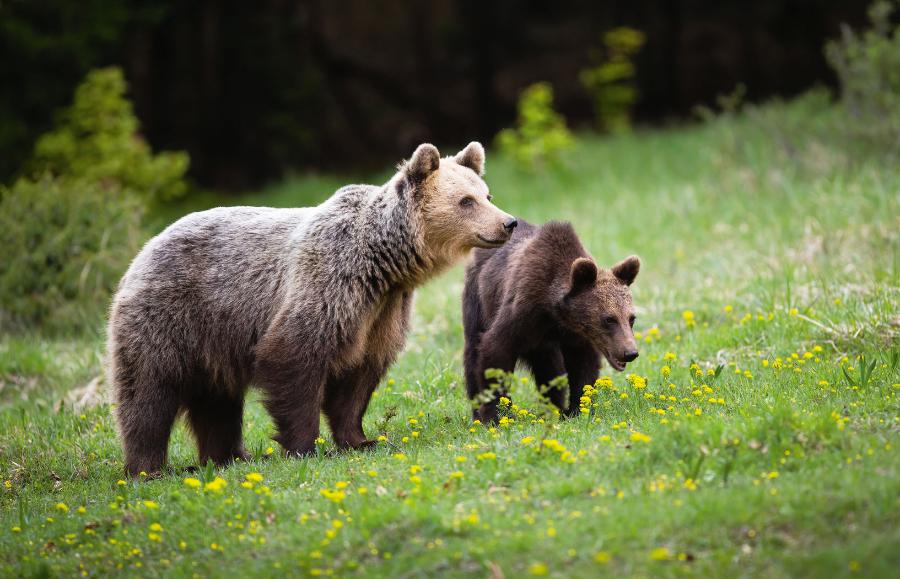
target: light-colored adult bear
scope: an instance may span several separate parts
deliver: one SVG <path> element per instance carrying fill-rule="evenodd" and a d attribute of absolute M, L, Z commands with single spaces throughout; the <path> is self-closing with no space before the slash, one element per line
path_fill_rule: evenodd
<path fill-rule="evenodd" d="M 115 390 L 117 417 L 124 446 L 126 473 L 158 472 L 165 463 L 170 432 L 178 413 L 184 409 L 198 444 L 200 461 L 221 464 L 246 455 L 241 438 L 243 401 L 250 382 L 264 390 L 264 402 L 278 429 L 275 438 L 290 455 L 311 453 L 319 433 L 320 410 L 326 414 L 337 446 L 356 449 L 373 443 L 365 437 L 361 421 L 373 391 L 405 343 L 413 289 L 464 256 L 471 248 L 500 246 L 509 238 L 517 220 L 493 205 L 483 177 L 484 149 L 474 141 L 454 157 L 442 158 L 431 144 L 423 144 L 384 186 L 346 185 L 318 207 L 297 209 L 241 207 L 219 208 L 185 216 L 146 244 L 123 277 L 112 305 L 108 330 L 109 380 Z"/>

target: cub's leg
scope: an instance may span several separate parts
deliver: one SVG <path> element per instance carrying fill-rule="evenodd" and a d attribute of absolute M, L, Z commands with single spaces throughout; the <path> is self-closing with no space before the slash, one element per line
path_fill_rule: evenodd
<path fill-rule="evenodd" d="M 226 393 L 224 389 L 214 391 L 214 386 L 195 393 L 187 402 L 188 419 L 198 445 L 199 462 L 201 466 L 211 460 L 217 465 L 228 464 L 236 459 L 249 460 L 250 456 L 244 448 L 242 441 L 242 420 L 244 401 L 244 393 Z"/>
<path fill-rule="evenodd" d="M 569 396 L 569 406 L 566 412 L 567 417 L 577 415 L 579 411 L 579 404 L 585 385 L 593 385 L 599 376 L 600 354 L 593 347 L 586 343 L 578 342 L 564 346 L 562 352 L 567 372 L 570 391 Z"/>
<path fill-rule="evenodd" d="M 561 413 L 566 411 L 566 397 L 568 393 L 561 388 L 551 388 L 550 383 L 556 378 L 566 373 L 563 357 L 559 347 L 554 344 L 528 353 L 525 358 L 533 373 L 536 385 L 540 389 L 546 388 L 545 395 Z"/>
<path fill-rule="evenodd" d="M 363 430 L 362 421 L 372 395 L 385 373 L 386 366 L 373 363 L 367 363 L 329 378 L 325 388 L 325 399 L 324 408 L 335 442 L 339 448 L 349 448 L 358 449 L 374 445 L 375 441 L 367 439 Z"/>
<path fill-rule="evenodd" d="M 482 381 L 479 377 L 479 355 L 484 329 L 483 315 L 476 277 L 467 281 L 464 291 L 463 303 L 464 351 L 464 366 L 467 394 L 470 400 L 474 399 L 481 390 Z"/>
<path fill-rule="evenodd" d="M 520 353 L 514 342 L 518 333 L 515 328 L 508 324 L 501 323 L 491 327 L 482 337 L 478 361 L 475 370 L 478 382 L 473 396 L 478 396 L 487 391 L 492 381 L 484 376 L 487 369 L 497 369 L 507 372 L 512 372 Z M 474 418 L 480 420 L 484 423 L 492 423 L 498 420 L 497 406 L 499 397 L 508 396 L 508 392 L 502 388 L 492 393 L 488 401 L 482 403 L 480 407 L 474 411 Z"/>

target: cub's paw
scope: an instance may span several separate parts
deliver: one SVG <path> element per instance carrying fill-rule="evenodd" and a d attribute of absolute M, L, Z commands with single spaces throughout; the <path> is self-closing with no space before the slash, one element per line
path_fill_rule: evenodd
<path fill-rule="evenodd" d="M 338 441 L 337 444 L 338 448 L 342 450 L 366 450 L 374 448 L 379 443 L 375 440 L 361 438 L 356 440 Z"/>
<path fill-rule="evenodd" d="M 498 423 L 499 417 L 496 403 L 486 403 L 473 411 L 473 419 L 479 421 L 483 424 L 490 425 Z"/>
<path fill-rule="evenodd" d="M 374 449 L 378 443 L 376 440 L 366 439 L 361 442 L 357 445 L 352 448 L 359 450 L 367 450 Z"/>

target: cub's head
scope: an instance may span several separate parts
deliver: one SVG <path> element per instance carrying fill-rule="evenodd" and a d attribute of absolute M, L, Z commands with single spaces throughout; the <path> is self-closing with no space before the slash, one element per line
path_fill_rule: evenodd
<path fill-rule="evenodd" d="M 614 266 L 609 270 L 601 269 L 589 258 L 577 258 L 572 262 L 565 292 L 557 308 L 560 323 L 569 330 L 583 337 L 605 356 L 612 368 L 618 371 L 623 371 L 627 364 L 638 357 L 637 345 L 632 329 L 635 317 L 630 288 L 640 269 L 639 257 L 631 256 Z"/>
<path fill-rule="evenodd" d="M 516 219 L 493 205 L 489 190 L 482 177 L 484 173 L 485 155 L 482 145 L 475 141 L 454 156 L 441 158 L 437 148 L 429 144 L 423 144 L 418 147 L 410 160 L 401 166 L 401 172 L 408 183 L 412 185 L 422 219 L 424 241 L 429 250 L 451 261 L 474 247 L 489 248 L 501 246 L 508 240 L 517 224 Z"/>

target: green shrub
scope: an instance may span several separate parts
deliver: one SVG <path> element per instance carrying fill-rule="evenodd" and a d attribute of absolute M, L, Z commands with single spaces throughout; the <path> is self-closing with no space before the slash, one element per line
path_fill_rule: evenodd
<path fill-rule="evenodd" d="M 553 89 L 549 83 L 542 82 L 531 85 L 523 91 L 519 98 L 517 125 L 515 129 L 505 129 L 497 135 L 497 146 L 522 166 L 532 170 L 559 165 L 562 153 L 573 146 L 575 140 L 566 126 L 564 118 L 553 109 Z"/>
<path fill-rule="evenodd" d="M 118 68 L 92 71 L 76 91 L 73 104 L 61 114 L 59 125 L 38 140 L 26 174 L 8 188 L 0 188 L 0 246 L 10 252 L 0 264 L 0 322 L 3 328 L 40 325 L 53 330 L 69 328 L 88 320 L 94 322 L 107 306 L 112 289 L 145 238 L 140 222 L 148 206 L 182 195 L 186 189 L 183 177 L 189 160 L 184 152 L 154 155 L 138 134 L 139 124 L 125 95 L 126 84 Z"/>
<path fill-rule="evenodd" d="M 841 100 L 849 118 L 845 128 L 853 136 L 861 138 L 895 153 L 900 152 L 900 26 L 892 26 L 890 19 L 892 11 L 900 2 L 883 0 L 874 3 L 870 8 L 869 15 L 872 25 L 871 29 L 858 34 L 844 25 L 841 38 L 826 45 L 825 52 L 828 61 L 838 75 L 841 91 Z"/>
<path fill-rule="evenodd" d="M 143 208 L 139 199 L 115 186 L 108 186 L 82 179 L 62 179 L 48 176 L 36 181 L 21 178 L 10 189 L 0 190 L 0 246 L 13 249 L 0 270 L 0 319 L 4 328 L 26 324 L 41 324 L 53 329 L 60 329 L 96 317 L 106 306 L 111 291 L 144 238 L 140 225 Z"/>
<path fill-rule="evenodd" d="M 90 182 L 113 182 L 152 203 L 173 200 L 186 192 L 184 176 L 188 166 L 188 155 L 182 152 L 165 152 L 154 155 L 147 144 L 139 135 L 139 123 L 133 112 L 132 105 L 125 96 L 127 85 L 120 68 L 106 68 L 90 72 L 84 81 L 76 90 L 72 105 L 62 113 L 57 127 L 37 140 L 32 159 L 28 165 L 30 174 L 41 176 L 47 174 L 69 178 L 85 179 Z"/>
<path fill-rule="evenodd" d="M 597 66 L 581 71 L 579 77 L 582 84 L 592 96 L 597 122 L 601 129 L 616 132 L 628 131 L 631 127 L 631 110 L 637 99 L 637 89 L 634 83 L 635 75 L 634 56 L 639 52 L 645 41 L 644 35 L 640 31 L 624 27 L 611 30 L 603 35 L 604 53 L 598 57 L 601 61 Z"/>

